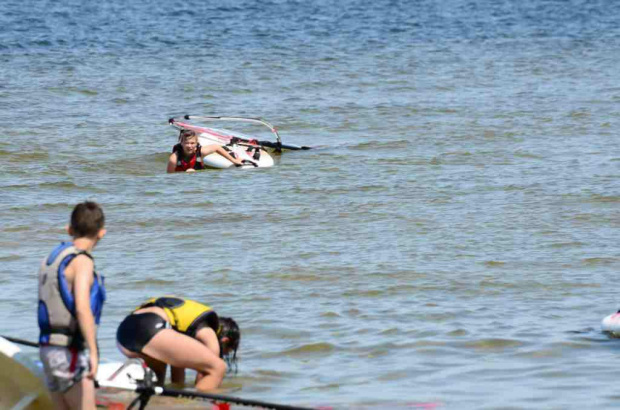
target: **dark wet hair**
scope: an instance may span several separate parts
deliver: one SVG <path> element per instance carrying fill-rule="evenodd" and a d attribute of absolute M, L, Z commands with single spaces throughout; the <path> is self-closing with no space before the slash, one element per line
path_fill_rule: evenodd
<path fill-rule="evenodd" d="M 97 203 L 88 201 L 75 205 L 71 215 L 70 225 L 73 236 L 77 238 L 84 237 L 94 238 L 104 226 L 105 218 L 102 208 Z"/>
<path fill-rule="evenodd" d="M 226 317 L 220 317 L 219 322 L 220 330 L 219 334 L 220 346 L 220 350 L 222 357 L 227 363 L 230 369 L 234 368 L 234 372 L 237 373 L 237 352 L 240 342 L 240 330 L 238 325 L 232 318 Z M 233 352 L 223 355 L 223 352 L 221 340 L 225 337 L 229 339 L 226 345 Z"/>

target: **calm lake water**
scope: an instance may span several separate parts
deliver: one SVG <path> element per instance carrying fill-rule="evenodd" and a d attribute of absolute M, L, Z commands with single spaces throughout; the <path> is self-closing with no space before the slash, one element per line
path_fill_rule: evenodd
<path fill-rule="evenodd" d="M 2 334 L 36 340 L 36 274 L 40 260 L 67 235 L 63 232 L 73 205 L 87 199 L 101 203 L 106 214 L 108 234 L 95 250 L 97 269 L 106 276 L 109 295 L 98 337 L 103 358 L 122 361 L 113 338 L 122 318 L 147 297 L 173 293 L 206 302 L 223 315 L 235 317 L 242 329 L 239 372 L 224 383 L 238 397 L 288 404 L 356 408 L 567 409 L 620 407 L 620 389 L 617 384 L 620 341 L 600 333 L 600 320 L 620 306 L 614 283 L 620 269 L 620 82 L 620 3 L 607 1 L 386 1 L 144 1 L 4 0 L 0 17 L 0 308 Z M 278 126 L 284 142 L 314 146 L 313 150 L 283 153 L 273 168 L 165 175 L 166 160 L 177 135 L 166 119 L 183 114 L 258 116 Z"/>

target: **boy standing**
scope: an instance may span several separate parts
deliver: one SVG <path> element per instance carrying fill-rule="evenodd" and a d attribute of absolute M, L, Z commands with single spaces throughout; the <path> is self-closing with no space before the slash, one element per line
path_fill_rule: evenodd
<path fill-rule="evenodd" d="M 105 234 L 104 223 L 105 219 L 101 207 L 93 202 L 85 202 L 75 205 L 67 231 L 74 241 L 60 243 L 42 263 L 39 273 L 39 296 L 38 311 L 40 355 L 44 368 L 46 381 L 57 409 L 96 409 L 94 381 L 98 366 L 98 349 L 96 339 L 96 327 L 99 323 L 105 296 L 103 278 L 94 271 L 94 259 L 90 253 Z"/>

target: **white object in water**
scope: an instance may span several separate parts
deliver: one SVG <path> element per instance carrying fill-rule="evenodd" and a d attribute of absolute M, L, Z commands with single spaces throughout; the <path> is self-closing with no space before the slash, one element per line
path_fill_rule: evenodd
<path fill-rule="evenodd" d="M 100 363 L 98 367 L 97 376 L 97 381 L 101 387 L 133 390 L 144 383 L 145 377 L 150 379 L 153 384 L 158 380 L 152 371 L 148 371 L 141 359 L 131 359 L 123 363 L 123 362 Z"/>
<path fill-rule="evenodd" d="M 607 316 L 602 320 L 601 327 L 604 332 L 610 333 L 617 336 L 620 336 L 620 312 L 617 312 Z"/>

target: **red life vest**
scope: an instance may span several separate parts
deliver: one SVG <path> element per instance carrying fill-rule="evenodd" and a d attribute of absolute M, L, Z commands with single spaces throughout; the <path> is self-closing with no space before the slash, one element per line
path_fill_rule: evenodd
<path fill-rule="evenodd" d="M 201 150 L 200 144 L 197 145 L 196 153 L 187 161 L 184 158 L 184 154 L 183 149 L 181 144 L 176 144 L 173 148 L 172 152 L 177 154 L 177 162 L 175 172 L 183 172 L 191 168 L 197 170 L 201 170 L 205 168 L 200 154 Z"/>

